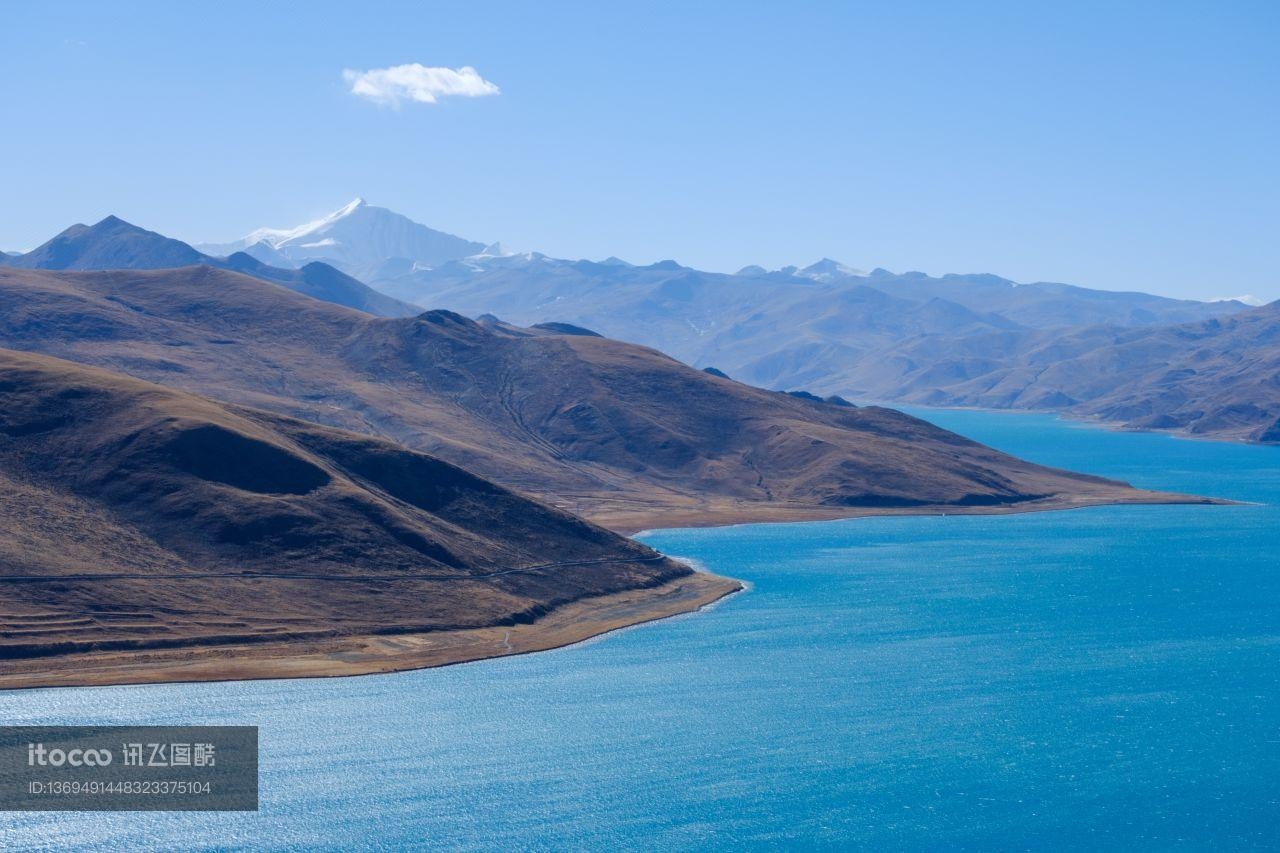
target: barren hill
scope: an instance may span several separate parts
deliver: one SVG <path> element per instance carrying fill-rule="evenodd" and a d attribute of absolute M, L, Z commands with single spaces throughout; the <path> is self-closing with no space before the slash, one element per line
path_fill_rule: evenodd
<path fill-rule="evenodd" d="M 580 608 L 582 637 L 606 628 L 639 590 L 653 599 L 620 616 L 624 622 L 694 606 L 735 588 L 731 581 L 699 575 L 630 540 L 497 486 L 438 459 L 379 440 L 241 407 L 229 406 L 113 373 L 43 356 L 0 350 L 0 655 L 6 661 L 0 685 L 86 681 L 158 676 L 194 662 L 216 676 L 284 673 L 267 658 L 282 654 L 320 666 L 333 654 L 373 642 L 372 636 L 431 635 L 425 643 L 455 642 L 467 631 L 525 626 L 568 606 Z M 479 646 L 477 656 L 502 653 L 492 634 Z M 365 669 L 396 668 L 384 654 Z"/>
<path fill-rule="evenodd" d="M 522 329 L 495 322 L 482 324 L 442 310 L 402 319 L 382 319 L 304 297 L 254 278 L 206 266 L 164 271 L 57 272 L 0 270 L 0 343 L 94 364 L 185 390 L 391 439 L 619 529 L 734 520 L 829 517 L 867 510 L 992 509 L 1171 499 L 1105 480 L 1032 465 L 888 409 L 838 406 L 755 388 L 688 367 L 648 348 L 557 329 Z"/>

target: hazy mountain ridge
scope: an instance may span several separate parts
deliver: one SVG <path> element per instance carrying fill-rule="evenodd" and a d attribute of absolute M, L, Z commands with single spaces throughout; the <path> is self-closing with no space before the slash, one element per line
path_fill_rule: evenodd
<path fill-rule="evenodd" d="M 956 341 L 914 340 L 879 354 L 875 364 L 854 364 L 844 376 L 837 375 L 817 385 L 821 388 L 843 388 L 859 380 L 868 396 L 932 405 L 1046 409 L 1143 428 L 1184 431 L 1192 434 L 1268 442 L 1280 442 L 1280 302 L 1224 317 L 1178 326 L 1133 328 L 1095 326 L 1059 334 L 1024 332 L 999 335 L 979 335 Z"/>
<path fill-rule="evenodd" d="M 382 316 L 408 316 L 419 312 L 416 307 L 400 302 L 325 264 L 311 263 L 298 270 L 272 267 L 244 253 L 234 254 L 227 258 L 210 257 L 182 242 L 138 227 L 112 215 L 91 226 L 79 224 L 70 227 L 29 253 L 0 259 L 0 265 L 23 269 L 76 270 L 137 269 L 169 269 L 201 264 L 234 270 L 267 280 L 313 297 Z"/>
<path fill-rule="evenodd" d="M 557 300 L 574 302 L 568 309 L 605 315 L 608 308 L 659 304 L 678 322 L 711 319 L 714 310 L 696 290 L 708 289 L 714 304 L 735 313 L 746 307 L 775 314 L 802 308 L 812 310 L 861 288 L 873 290 L 917 305 L 940 299 L 996 320 L 997 325 L 1048 328 L 1106 324 L 1126 326 L 1163 325 L 1224 316 L 1250 307 L 1237 301 L 1196 302 L 1134 292 L 1102 291 L 1055 283 L 1020 284 L 989 274 L 930 276 L 915 272 L 897 274 L 878 269 L 869 274 L 830 275 L 809 273 L 814 269 L 840 265 L 827 259 L 803 270 L 792 267 L 770 272 L 756 268 L 733 274 L 703 272 L 668 260 L 641 267 L 625 263 L 560 260 L 536 253 L 495 257 L 472 257 L 373 281 L 378 288 L 410 302 L 438 303 L 487 300 L 509 290 L 520 311 L 538 310 Z M 616 305 L 598 305 L 590 300 L 614 299 Z M 607 283 L 610 293 L 599 291 Z"/>
<path fill-rule="evenodd" d="M 2 263 L 16 268 L 67 270 L 129 268 L 175 268 L 204 262 L 205 257 L 189 245 L 153 232 L 138 228 L 115 216 L 109 216 L 91 226 L 80 224 L 71 226 L 30 252 L 11 256 Z"/>
<path fill-rule="evenodd" d="M 774 389 L 802 389 L 895 402 L 1058 409 L 1133 424 L 1271 441 L 1274 402 L 1264 393 L 1267 387 L 1224 375 L 1216 380 L 1214 365 L 1200 365 L 1202 388 L 1169 389 L 1161 366 L 1179 353 L 1164 347 L 1144 368 L 1137 345 L 1126 345 L 1124 378 L 1115 371 L 1092 374 L 1100 362 L 1073 361 L 1070 380 L 1053 386 L 1054 371 L 1044 371 L 1046 354 L 1073 352 L 1077 341 L 1089 340 L 1102 347 L 1125 330 L 1158 329 L 1231 317 L 1250 308 L 1238 300 L 1199 302 L 1132 292 L 1099 291 L 1060 283 L 1021 284 L 989 274 L 932 276 L 875 269 L 868 275 L 827 258 L 811 265 L 770 271 L 754 265 L 732 275 L 699 271 L 668 260 L 641 267 L 613 258 L 601 262 L 561 260 L 535 253 L 479 254 L 423 268 L 388 262 L 374 272 L 373 285 L 405 302 L 445 306 L 471 316 L 493 313 L 522 326 L 558 322 L 593 329 L 609 337 L 653 346 L 697 367 L 713 366 L 742 381 Z M 1237 357 L 1266 365 L 1265 352 L 1249 352 L 1258 342 L 1236 334 Z M 1033 366 L 1017 364 L 1020 357 L 1040 366 L 1032 383 Z M 1215 380 L 1227 384 L 1222 393 L 1211 393 Z M 1196 394 L 1203 394 L 1204 409 L 1194 409 Z"/>
<path fill-rule="evenodd" d="M 1155 329 L 1192 319 L 1226 318 L 1247 308 L 1239 303 L 1201 303 L 1133 293 L 1111 293 L 1055 284 L 1021 285 L 993 276 L 952 276 L 896 275 L 882 271 L 825 282 L 781 272 L 732 276 L 699 272 L 668 262 L 643 267 L 553 260 L 537 255 L 455 262 L 378 285 L 402 298 L 447 305 L 467 314 L 494 312 L 518 324 L 559 321 L 591 328 L 607 336 L 651 345 L 696 366 L 714 366 L 745 382 L 775 389 L 806 389 L 873 400 L 940 403 L 971 398 L 949 392 L 957 380 L 976 380 L 1018 341 L 1069 341 L 1082 328 Z M 1048 391 L 1003 403 L 1038 408 L 1055 398 Z"/>

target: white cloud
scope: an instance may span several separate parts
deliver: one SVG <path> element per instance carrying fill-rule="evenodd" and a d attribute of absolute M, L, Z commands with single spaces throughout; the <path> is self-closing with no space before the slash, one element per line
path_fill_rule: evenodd
<path fill-rule="evenodd" d="M 361 71 L 347 69 L 343 71 L 344 80 L 349 84 L 351 93 L 374 102 L 398 108 L 403 101 L 432 104 L 444 97 L 480 97 L 500 94 L 498 86 L 484 79 L 474 68 L 467 66 L 456 69 L 441 67 L 429 67 L 415 63 Z"/>

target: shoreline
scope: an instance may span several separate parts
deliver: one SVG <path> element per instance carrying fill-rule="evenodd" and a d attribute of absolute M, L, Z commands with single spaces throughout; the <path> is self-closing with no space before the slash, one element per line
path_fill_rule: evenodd
<path fill-rule="evenodd" d="M 531 623 L 394 635 L 355 634 L 337 638 L 183 647 L 162 650 L 89 652 L 6 661 L 6 671 L 0 674 L 0 690 L 305 678 L 347 677 L 418 670 L 562 648 L 629 627 L 697 611 L 746 588 L 741 581 L 695 570 L 656 587 L 633 589 L 574 601 L 557 608 Z M 827 521 L 890 516 L 1005 515 L 1119 505 L 1238 505 L 1235 501 L 1181 494 L 1105 487 L 1092 494 L 1051 497 L 1009 505 L 894 507 L 830 507 L 803 505 L 709 503 L 699 506 L 641 510 L 632 508 L 594 514 L 592 520 L 627 536 L 658 529 L 722 527 L 752 524 Z"/>
<path fill-rule="evenodd" d="M 997 408 L 982 406 L 948 405 L 931 405 L 905 401 L 889 402 L 868 402 L 864 404 L 901 410 L 905 409 L 1009 414 L 1047 415 L 1069 424 L 1073 424 L 1116 432 L 1140 434 L 1145 433 L 1186 440 L 1220 442 L 1249 446 L 1280 447 L 1280 443 L 1257 440 L 1230 432 L 1216 433 L 1195 433 L 1184 427 L 1168 427 L 1138 426 L 1128 421 L 1109 419 L 1099 415 L 1084 413 L 1076 414 L 1065 410 L 1015 407 Z"/>
<path fill-rule="evenodd" d="M 583 599 L 561 606 L 532 623 L 401 635 L 355 635 L 322 641 L 263 643 L 185 648 L 144 652 L 92 652 L 66 656 L 8 661 L 5 672 L 0 674 L 0 690 L 88 687 L 278 679 L 347 677 L 426 669 L 566 647 L 625 628 L 697 611 L 746 588 L 742 582 L 695 570 L 655 588 L 629 590 Z"/>

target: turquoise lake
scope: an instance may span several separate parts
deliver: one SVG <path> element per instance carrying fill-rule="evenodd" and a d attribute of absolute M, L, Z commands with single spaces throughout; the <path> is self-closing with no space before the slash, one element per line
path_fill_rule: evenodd
<path fill-rule="evenodd" d="M 11 724 L 88 723 L 256 724 L 262 728 L 261 812 L 254 814 L 0 814 L 0 848 L 365 848 L 562 849 L 814 848 L 883 850 L 1268 849 L 1280 841 L 1280 450 L 1084 427 L 1041 415 L 916 411 L 948 428 L 1036 461 L 1125 479 L 1137 485 L 1251 501 L 1242 506 L 1116 507 L 999 517 L 920 517 L 652 532 L 642 537 L 653 546 L 750 583 L 750 589 L 704 612 L 641 626 L 553 652 L 396 675 L 344 679 L 0 692 L 0 718 Z"/>

